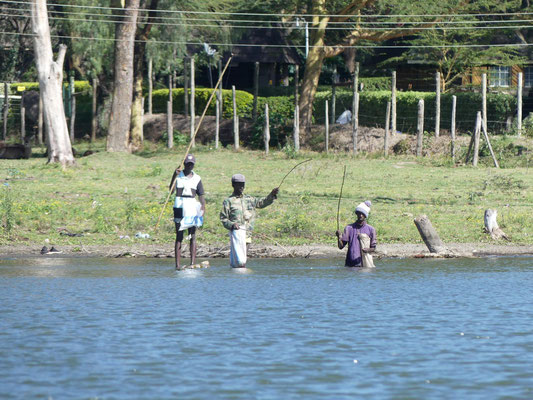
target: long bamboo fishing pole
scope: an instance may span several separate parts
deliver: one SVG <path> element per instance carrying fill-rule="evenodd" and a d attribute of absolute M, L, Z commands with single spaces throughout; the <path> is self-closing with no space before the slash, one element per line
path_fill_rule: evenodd
<path fill-rule="evenodd" d="M 229 58 L 208 100 L 200 119 L 195 131 L 190 140 L 182 162 L 178 167 L 184 165 L 187 155 L 188 155 L 194 141 L 195 137 L 198 132 L 204 118 L 206 114 L 208 108 L 214 96 L 231 61 L 233 53 Z M 154 228 L 155 231 L 158 227 L 166 206 L 171 195 L 175 187 L 176 179 L 174 179 L 171 186 L 158 218 L 157 222 Z"/>
<path fill-rule="evenodd" d="M 295 169 L 300 165 L 305 163 L 309 161 L 311 161 L 311 159 L 307 159 L 299 163 L 292 167 L 292 168 L 283 178 L 277 188 L 279 189 L 283 183 L 286 177 Z"/>
<path fill-rule="evenodd" d="M 344 169 L 342 182 L 340 192 L 338 201 L 337 216 L 337 232 L 340 228 L 339 218 L 340 212 L 340 207 L 343 189 L 344 184 L 345 180 L 346 170 L 346 165 L 344 165 Z"/>

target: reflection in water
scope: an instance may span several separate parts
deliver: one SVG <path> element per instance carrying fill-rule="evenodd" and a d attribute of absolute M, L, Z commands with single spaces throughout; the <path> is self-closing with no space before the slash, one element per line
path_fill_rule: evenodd
<path fill-rule="evenodd" d="M 230 269 L 227 260 L 211 260 L 211 268 L 175 271 L 173 260 L 36 258 L 24 260 L 0 260 L 0 398 L 85 398 L 148 399 L 159 398 L 238 399 L 261 398 L 269 399 L 434 398 L 532 398 L 533 333 L 531 329 L 533 258 L 512 258 L 456 260 L 380 260 L 376 270 L 343 268 L 343 260 L 250 260 L 253 269 Z"/>

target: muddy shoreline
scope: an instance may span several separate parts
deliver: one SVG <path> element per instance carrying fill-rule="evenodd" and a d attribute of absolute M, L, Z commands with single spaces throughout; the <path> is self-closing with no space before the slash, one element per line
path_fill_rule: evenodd
<path fill-rule="evenodd" d="M 61 257 L 101 257 L 108 258 L 131 257 L 164 258 L 173 258 L 173 244 L 166 244 L 162 245 L 147 243 L 136 243 L 134 244 L 108 245 L 80 245 L 56 246 L 61 253 L 41 255 L 42 246 L 34 245 L 12 245 L 0 246 L 0 258 Z M 475 257 L 533 255 L 533 245 L 492 244 L 486 243 L 453 243 L 447 245 L 449 251 L 442 254 L 430 254 L 428 250 L 424 244 L 383 244 L 378 246 L 374 258 L 404 258 L 465 257 L 470 258 Z M 284 246 L 252 244 L 249 251 L 249 257 L 254 258 L 344 258 L 347 250 L 339 250 L 333 246 L 319 245 Z M 229 258 L 229 246 L 222 244 L 217 245 L 198 245 L 197 258 Z M 189 256 L 187 245 L 184 251 L 185 258 Z"/>

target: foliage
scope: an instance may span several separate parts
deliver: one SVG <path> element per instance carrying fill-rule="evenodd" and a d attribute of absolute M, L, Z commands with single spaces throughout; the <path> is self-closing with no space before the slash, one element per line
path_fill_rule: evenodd
<path fill-rule="evenodd" d="M 448 16 L 445 21 L 440 21 L 431 29 L 425 29 L 404 42 L 409 46 L 409 49 L 397 57 L 389 58 L 384 64 L 400 62 L 414 61 L 426 66 L 434 66 L 440 73 L 445 93 L 451 85 L 469 73 L 473 67 L 487 65 L 495 65 L 508 66 L 522 63 L 525 59 L 517 47 L 508 47 L 490 46 L 496 42 L 501 43 L 514 43 L 515 29 L 487 29 L 483 21 L 489 17 L 485 15 L 475 15 L 481 13 L 497 13 L 501 12 L 510 13 L 520 8 L 520 1 L 514 0 L 502 2 L 498 0 L 486 0 L 482 2 L 478 1 L 465 3 L 464 15 Z M 471 44 L 482 45 L 478 47 L 470 47 L 456 46 L 462 44 Z"/>
<path fill-rule="evenodd" d="M 15 83 L 11 83 L 9 89 L 12 94 L 17 94 L 21 93 L 17 90 L 21 87 L 26 91 L 32 91 L 30 90 L 39 91 L 39 82 L 17 82 Z M 91 84 L 87 81 L 75 81 L 74 86 L 76 94 L 88 94 L 92 93 L 92 88 Z M 65 87 L 69 85 L 68 81 L 65 81 L 63 84 Z"/>
<path fill-rule="evenodd" d="M 250 117 L 253 104 L 253 96 L 245 91 L 236 90 L 236 100 L 237 112 L 240 117 Z M 154 90 L 152 95 L 153 113 L 166 113 L 166 106 L 168 99 L 169 89 Z M 200 88 L 195 90 L 195 104 L 197 113 L 202 113 L 214 89 L 206 89 Z M 183 113 L 184 107 L 184 88 L 172 89 L 173 103 L 173 113 Z M 223 90 L 222 98 L 223 100 L 223 117 L 230 118 L 233 116 L 232 90 Z M 216 97 L 214 97 L 207 111 L 207 115 L 215 115 L 215 101 Z"/>
<path fill-rule="evenodd" d="M 11 192 L 11 188 L 9 184 L 5 183 L 2 187 L 2 198 L 0 204 L 0 226 L 2 229 L 3 234 L 7 237 L 11 237 L 10 236 L 14 227 L 14 202 L 13 197 Z"/>
<path fill-rule="evenodd" d="M 189 136 L 183 133 L 178 130 L 174 130 L 173 133 L 173 142 L 175 146 L 179 146 L 186 145 L 188 144 L 190 139 Z M 162 142 L 167 143 L 168 139 L 168 133 L 166 130 L 162 135 L 161 140 Z"/>

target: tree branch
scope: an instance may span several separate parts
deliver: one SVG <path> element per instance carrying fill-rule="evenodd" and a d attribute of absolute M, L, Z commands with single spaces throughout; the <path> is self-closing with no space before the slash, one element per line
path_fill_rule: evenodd
<path fill-rule="evenodd" d="M 358 13 L 364 8 L 374 3 L 377 0 L 356 0 L 351 3 L 341 10 L 336 13 L 339 17 L 333 17 L 332 20 L 334 22 L 346 22 L 349 18 L 354 16 Z"/>

